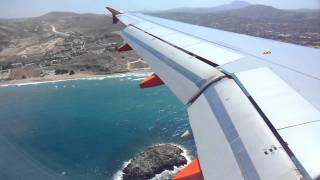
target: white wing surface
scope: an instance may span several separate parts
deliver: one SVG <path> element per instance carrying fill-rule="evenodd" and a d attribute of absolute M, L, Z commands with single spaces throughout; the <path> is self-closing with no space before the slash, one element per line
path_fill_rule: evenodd
<path fill-rule="evenodd" d="M 121 13 L 109 8 L 113 14 L 114 22 L 119 20 L 127 26 L 121 34 L 124 40 L 151 67 L 156 74 L 188 108 L 189 119 L 195 141 L 203 179 L 244 179 L 248 180 L 265 179 L 309 179 L 320 174 L 320 145 L 318 140 L 320 136 L 320 95 L 320 51 L 316 49 L 303 47 L 244 35 L 191 25 L 134 13 Z"/>

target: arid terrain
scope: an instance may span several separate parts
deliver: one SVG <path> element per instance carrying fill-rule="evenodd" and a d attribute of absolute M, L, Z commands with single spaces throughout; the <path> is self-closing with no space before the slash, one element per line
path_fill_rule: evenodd
<path fill-rule="evenodd" d="M 260 5 L 252 5 L 246 2 L 236 1 L 228 5 L 224 5 L 213 8 L 190 8 L 174 9 L 169 11 L 154 13 L 149 13 L 149 14 L 160 17 L 184 22 L 223 30 L 233 32 L 259 37 L 281 41 L 306 46 L 317 48 L 320 48 L 320 9 L 316 9 L 284 10 L 275 8 L 270 6 Z"/>
<path fill-rule="evenodd" d="M 119 35 L 119 31 L 124 27 L 119 23 L 113 26 L 111 16 L 92 14 L 80 14 L 65 12 L 52 12 L 39 17 L 22 19 L 0 19 L 0 84 L 9 80 L 17 80 L 34 78 L 38 79 L 42 77 L 63 74 L 73 76 L 73 74 L 82 74 L 99 75 L 130 71 L 132 69 L 147 67 L 133 51 L 122 53 L 116 52 L 116 48 L 124 43 Z M 165 11 L 148 13 L 152 15 L 199 25 L 270 39 L 302 45 L 316 48 L 320 48 L 320 10 L 284 10 L 262 5 L 254 5 L 240 1 L 236 1 L 232 3 L 212 8 L 182 8 Z"/>
<path fill-rule="evenodd" d="M 109 16 L 104 15 L 86 14 L 82 14 L 59 12 L 53 12 L 40 17 L 23 19 L 0 20 L 0 80 L 8 80 L 27 79 L 37 77 L 41 77 L 56 74 L 68 74 L 72 75 L 77 73 L 84 74 L 107 74 L 130 71 L 130 67 L 145 67 L 145 65 L 139 62 L 131 65 L 127 62 L 135 62 L 140 59 L 132 52 L 117 53 L 115 49 L 123 43 L 122 38 L 118 35 L 118 31 L 122 28 L 121 25 L 113 25 Z"/>

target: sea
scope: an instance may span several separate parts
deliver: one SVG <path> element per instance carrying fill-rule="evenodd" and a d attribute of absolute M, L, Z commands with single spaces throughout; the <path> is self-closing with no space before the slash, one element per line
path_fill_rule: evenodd
<path fill-rule="evenodd" d="M 91 180 L 110 179 L 121 179 L 121 169 L 136 155 L 149 146 L 164 143 L 172 143 L 178 145 L 186 151 L 185 155 L 189 160 L 195 153 L 195 146 L 193 141 L 183 141 L 180 137 L 189 127 L 188 118 L 186 108 L 165 85 L 147 89 L 139 89 L 139 82 L 152 72 L 146 71 L 139 71 L 131 73 L 120 74 L 97 78 L 39 83 L 29 83 L 10 86 L 0 88 L 0 179 L 30 179 L 34 180 L 51 179 Z M 167 171 L 152 179 L 169 179 L 181 167 L 177 167 L 174 172 Z"/>

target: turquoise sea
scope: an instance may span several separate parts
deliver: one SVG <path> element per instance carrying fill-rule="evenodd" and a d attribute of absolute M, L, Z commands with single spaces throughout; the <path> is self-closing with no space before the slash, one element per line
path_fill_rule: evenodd
<path fill-rule="evenodd" d="M 92 179 L 113 179 L 125 163 L 148 146 L 160 143 L 173 143 L 181 145 L 192 153 L 194 149 L 193 141 L 184 142 L 180 139 L 180 135 L 189 128 L 186 107 L 164 86 L 148 89 L 140 89 L 138 85 L 142 78 L 147 75 L 144 71 L 112 78 L 91 80 L 78 80 L 20 86 L 16 87 L 0 87 L 0 179 L 30 179 L 34 180 L 41 179 L 69 179 L 73 180 Z"/>

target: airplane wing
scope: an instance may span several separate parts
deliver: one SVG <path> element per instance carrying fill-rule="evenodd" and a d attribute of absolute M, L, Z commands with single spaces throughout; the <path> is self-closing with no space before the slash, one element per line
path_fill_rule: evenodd
<path fill-rule="evenodd" d="M 216 179 L 309 179 L 314 178 L 320 174 L 320 122 L 320 50 L 244 35 L 172 21 L 136 13 L 124 13 L 108 8 L 112 12 L 114 23 L 120 20 L 126 27 L 122 30 L 121 35 L 126 44 L 119 49 L 120 51 L 133 49 L 151 67 L 155 74 L 142 83 L 142 87 L 150 87 L 164 83 L 188 108 L 189 119 L 197 149 L 198 159 L 192 163 L 192 167 L 182 170 L 174 179 L 186 179 L 190 178 L 211 180 Z M 196 165 L 200 167 L 198 171 L 194 170 Z"/>

